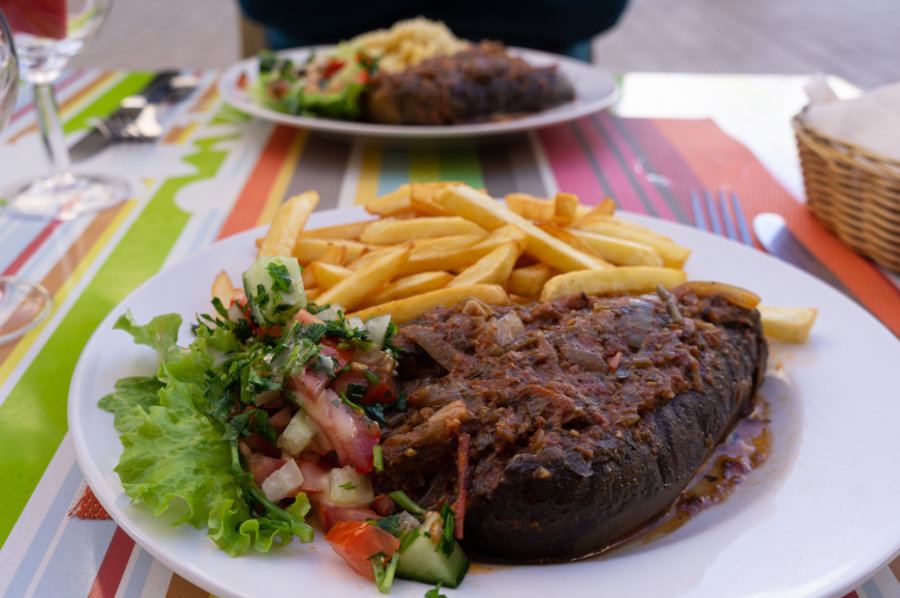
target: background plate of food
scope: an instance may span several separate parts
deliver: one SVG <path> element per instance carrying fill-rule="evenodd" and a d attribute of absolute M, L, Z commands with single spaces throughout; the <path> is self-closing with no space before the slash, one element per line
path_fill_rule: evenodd
<path fill-rule="evenodd" d="M 507 48 L 496 42 L 469 43 L 454 37 L 443 25 L 420 19 L 399 23 L 390 29 L 371 32 L 335 46 L 311 47 L 264 53 L 228 67 L 218 85 L 223 98 L 238 108 L 263 119 L 335 135 L 387 139 L 438 139 L 481 138 L 526 131 L 572 120 L 607 108 L 619 98 L 619 88 L 611 75 L 600 67 L 566 57 L 523 48 Z"/>
<path fill-rule="evenodd" d="M 689 280 L 713 280 L 753 290 L 767 305 L 816 307 L 819 316 L 805 343 L 787 343 L 771 339 L 768 371 L 760 393 L 769 406 L 771 447 L 767 460 L 750 474 L 723 503 L 710 507 L 670 532 L 631 542 L 590 560 L 542 565 L 500 565 L 476 562 L 458 590 L 441 590 L 448 595 L 545 596 L 548 591 L 569 595 L 603 589 L 604 594 L 636 596 L 839 596 L 883 566 L 900 551 L 900 532 L 895 499 L 900 488 L 900 476 L 893 462 L 900 449 L 894 422 L 899 412 L 891 392 L 899 383 L 896 370 L 883 366 L 900 361 L 900 343 L 886 328 L 851 300 L 815 278 L 765 254 L 696 229 L 627 213 L 625 219 L 660 233 L 691 252 L 684 269 Z M 263 229 L 248 231 L 219 242 L 149 280 L 113 310 L 90 339 L 79 361 L 70 387 L 69 423 L 80 466 L 93 491 L 118 524 L 157 559 L 200 586 L 220 596 L 264 596 L 293 591 L 300 583 L 308 594 L 373 595 L 375 588 L 351 571 L 320 537 L 311 544 L 290 543 L 265 554 L 251 552 L 236 559 L 219 550 L 202 530 L 157 519 L 146 506 L 129 500 L 114 469 L 123 449 L 111 416 L 96 404 L 124 376 L 152 374 L 157 356 L 112 325 L 128 309 L 141 324 L 164 312 L 182 315 L 181 343 L 190 339 L 189 326 L 197 314 L 210 311 L 210 284 L 223 269 L 235 281 L 256 257 Z M 312 213 L 307 228 L 332 227 L 373 217 L 361 209 Z M 399 579 L 390 591 L 395 596 L 422 596 L 428 587 Z M 297 250 L 296 235 L 286 240 Z"/>

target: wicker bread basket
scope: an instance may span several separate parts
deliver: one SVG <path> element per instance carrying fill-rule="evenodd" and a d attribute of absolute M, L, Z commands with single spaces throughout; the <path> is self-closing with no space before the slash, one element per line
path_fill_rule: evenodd
<path fill-rule="evenodd" d="M 792 119 L 797 142 L 808 205 L 816 217 L 854 250 L 893 271 L 900 272 L 900 162 L 886 158 L 849 142 L 827 136 L 809 127 L 804 118 L 805 110 Z"/>

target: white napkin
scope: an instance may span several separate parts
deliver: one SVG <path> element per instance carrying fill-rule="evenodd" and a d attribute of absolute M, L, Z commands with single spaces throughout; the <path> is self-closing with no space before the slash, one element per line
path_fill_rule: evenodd
<path fill-rule="evenodd" d="M 839 100 L 827 85 L 823 76 L 816 76 L 805 86 L 810 103 L 806 112 L 805 121 L 811 128 L 831 137 L 849 142 L 892 160 L 900 161 L 900 82 L 876 88 L 852 99 Z"/>

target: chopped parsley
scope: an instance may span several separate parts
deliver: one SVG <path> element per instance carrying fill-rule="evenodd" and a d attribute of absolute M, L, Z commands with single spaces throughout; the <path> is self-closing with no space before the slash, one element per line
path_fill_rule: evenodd
<path fill-rule="evenodd" d="M 269 274 L 273 281 L 271 289 L 274 292 L 278 293 L 290 291 L 293 280 L 286 265 L 274 262 L 270 262 L 266 267 Z"/>

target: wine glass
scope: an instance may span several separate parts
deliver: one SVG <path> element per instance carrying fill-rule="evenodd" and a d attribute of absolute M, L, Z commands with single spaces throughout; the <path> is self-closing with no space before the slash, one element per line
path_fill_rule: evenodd
<path fill-rule="evenodd" d="M 40 322 L 49 312 L 52 305 L 52 296 L 44 286 L 24 278 L 15 276 L 0 276 L 0 344 L 24 334 Z M 14 106 L 18 82 L 18 69 L 12 34 L 2 11 L 0 9 L 0 131 L 4 127 Z"/>
<path fill-rule="evenodd" d="M 123 179 L 102 174 L 76 173 L 72 171 L 64 133 L 54 92 L 53 84 L 64 68 L 102 24 L 110 6 L 110 0 L 0 0 L 0 6 L 5 11 L 14 35 L 19 62 L 20 77 L 31 85 L 34 94 L 35 108 L 43 142 L 53 166 L 52 172 L 44 176 L 3 189 L 0 195 L 5 198 L 6 210 L 10 215 L 48 217 L 65 220 L 110 207 L 126 198 L 131 188 Z"/>

